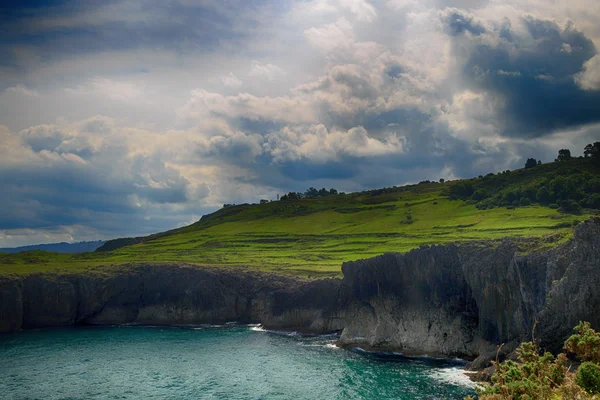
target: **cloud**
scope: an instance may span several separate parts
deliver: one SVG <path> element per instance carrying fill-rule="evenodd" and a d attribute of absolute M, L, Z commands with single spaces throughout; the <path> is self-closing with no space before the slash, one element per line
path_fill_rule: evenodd
<path fill-rule="evenodd" d="M 340 5 L 350 10 L 356 17 L 360 21 L 372 22 L 377 16 L 377 12 L 375 8 L 369 1 L 365 0 L 342 0 L 344 1 L 339 1 Z"/>
<path fill-rule="evenodd" d="M 15 134 L 4 128 L 2 132 L 3 142 L 9 144 L 0 148 L 0 189 L 7 194 L 3 199 L 0 215 L 0 226 L 8 230 L 23 229 L 47 229 L 51 226 L 85 225 L 88 229 L 108 235 L 112 232 L 131 232 L 132 225 L 146 216 L 165 208 L 172 212 L 199 209 L 188 201 L 192 195 L 197 205 L 210 194 L 207 184 L 200 182 L 193 183 L 181 175 L 178 169 L 164 162 L 160 150 L 164 138 L 159 134 L 115 127 L 99 136 L 97 128 L 102 117 L 97 118 L 66 126 L 47 125 L 32 127 Z M 173 224 L 173 215 L 155 216 L 152 225 L 163 223 Z M 139 148 L 141 138 L 145 140 L 143 150 Z M 114 126 L 108 119 L 105 125 Z"/>
<path fill-rule="evenodd" d="M 313 125 L 306 127 L 287 127 L 278 132 L 271 133 L 266 138 L 265 151 L 271 155 L 274 163 L 282 163 L 304 159 L 317 163 L 325 163 L 333 161 L 338 161 L 345 157 L 370 157 L 403 152 L 405 138 L 399 137 L 395 134 L 390 134 L 381 140 L 370 137 L 364 127 L 354 127 L 347 131 L 333 130 L 329 131 L 322 125 Z"/>
<path fill-rule="evenodd" d="M 18 84 L 18 85 L 5 89 L 6 92 L 19 94 L 25 96 L 38 97 L 39 95 L 37 91 L 29 89 L 25 86 L 21 84 Z"/>
<path fill-rule="evenodd" d="M 276 65 L 270 64 L 268 63 L 264 64 L 254 60 L 250 69 L 248 75 L 252 77 L 265 79 L 269 81 L 273 81 L 278 80 L 286 76 L 286 72 L 281 68 Z"/>
<path fill-rule="evenodd" d="M 315 18 L 315 16 L 329 15 L 333 15 L 345 13 L 357 21 L 362 22 L 369 23 L 373 21 L 377 18 L 378 14 L 376 7 L 371 4 L 368 0 L 313 0 L 306 2 L 300 2 L 295 5 L 294 12 L 300 19 Z"/>
<path fill-rule="evenodd" d="M 600 105 L 600 93 L 583 90 L 581 86 L 589 84 L 586 65 L 593 66 L 593 62 L 586 64 L 597 52 L 592 41 L 570 23 L 563 27 L 552 21 L 525 16 L 520 20 L 526 31 L 518 31 L 506 25 L 487 33 L 461 40 L 456 43 L 466 53 L 462 70 L 462 75 L 468 88 L 473 91 L 484 94 L 496 105 L 501 105 L 493 122 L 503 136 L 532 137 L 548 135 L 558 130 L 596 122 L 600 117 L 596 111 Z M 583 67 L 586 72 L 581 73 Z"/>
<path fill-rule="evenodd" d="M 243 82 L 239 79 L 232 73 L 230 71 L 229 75 L 221 76 L 220 79 L 223 84 L 227 87 L 236 88 L 242 86 Z"/>
<path fill-rule="evenodd" d="M 596 91 L 600 90 L 600 55 L 595 55 L 594 57 L 586 61 L 583 66 L 583 70 L 579 73 L 575 75 L 575 80 L 578 85 L 584 90 Z"/>
<path fill-rule="evenodd" d="M 305 31 L 304 34 L 308 41 L 317 48 L 325 52 L 338 51 L 342 51 L 349 48 L 354 42 L 354 34 L 352 26 L 348 20 L 342 17 L 335 22 L 319 27 L 313 27 Z"/>
<path fill-rule="evenodd" d="M 190 98 L 184 106 L 178 112 L 180 117 L 194 120 L 201 123 L 208 117 L 233 119 L 238 118 L 246 118 L 252 120 L 270 120 L 288 122 L 311 122 L 315 120 L 314 111 L 306 98 L 284 96 L 276 97 L 265 96 L 261 97 L 252 95 L 244 92 L 234 96 L 225 96 L 221 94 L 200 89 L 193 89 L 190 94 Z"/>
<path fill-rule="evenodd" d="M 456 9 L 447 9 L 442 13 L 447 29 L 447 31 L 450 35 L 455 36 L 468 32 L 473 35 L 477 36 L 486 32 L 486 29 L 480 24 L 474 21 L 473 17 L 461 12 Z"/>
<path fill-rule="evenodd" d="M 66 93 L 78 96 L 100 96 L 112 100 L 125 102 L 135 100 L 142 101 L 144 94 L 144 89 L 132 82 L 122 81 L 116 81 L 111 79 L 96 77 L 94 77 L 83 85 L 78 86 L 75 88 L 65 88 Z"/>
<path fill-rule="evenodd" d="M 248 134 L 238 131 L 229 136 L 214 136 L 198 142 L 197 153 L 202 157 L 213 157 L 222 161 L 225 159 L 232 163 L 253 163 L 258 156 L 262 154 L 262 136 L 254 134 Z"/>

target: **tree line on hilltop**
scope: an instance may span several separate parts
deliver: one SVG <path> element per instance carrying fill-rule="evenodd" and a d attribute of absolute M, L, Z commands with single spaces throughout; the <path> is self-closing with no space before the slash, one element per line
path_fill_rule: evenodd
<path fill-rule="evenodd" d="M 496 174 L 491 173 L 478 179 L 460 182 L 450 187 L 449 193 L 450 199 L 461 199 L 475 204 L 478 209 L 485 209 L 497 207 L 513 207 L 526 206 L 536 203 L 570 213 L 580 213 L 583 208 L 600 209 L 600 175 L 573 168 L 565 168 L 544 175 L 525 184 L 514 186 L 514 175 L 521 174 L 525 171 L 511 171 L 507 170 Z M 600 166 L 600 142 L 596 142 L 585 147 L 583 159 L 595 165 Z M 555 162 L 567 162 L 574 159 L 569 149 L 560 149 Z M 537 167 L 542 162 L 529 157 L 525 165 L 526 170 Z"/>

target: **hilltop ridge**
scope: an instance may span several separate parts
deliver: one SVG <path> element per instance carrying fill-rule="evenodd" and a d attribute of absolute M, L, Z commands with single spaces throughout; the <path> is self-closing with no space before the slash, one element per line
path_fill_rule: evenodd
<path fill-rule="evenodd" d="M 480 240 L 498 240 L 505 237 L 526 238 L 529 247 L 551 247 L 564 242 L 572 233 L 572 227 L 598 211 L 595 199 L 600 196 L 600 168 L 586 159 L 574 159 L 468 179 L 440 182 L 425 181 L 417 184 L 322 197 L 285 200 L 228 206 L 203 217 L 194 224 L 144 237 L 110 240 L 96 252 L 67 256 L 41 252 L 0 256 L 0 272 L 20 273 L 24 271 L 72 268 L 131 262 L 183 262 L 204 265 L 245 267 L 306 277 L 341 276 L 340 266 L 343 262 L 367 258 L 391 251 L 405 252 L 423 245 Z M 539 191 L 548 192 L 545 198 L 536 199 Z M 572 193 L 579 201 L 570 198 Z"/>

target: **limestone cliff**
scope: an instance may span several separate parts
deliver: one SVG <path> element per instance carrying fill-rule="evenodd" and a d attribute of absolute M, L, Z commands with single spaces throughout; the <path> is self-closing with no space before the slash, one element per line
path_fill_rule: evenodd
<path fill-rule="evenodd" d="M 69 275 L 36 274 L 21 278 L 0 278 L 0 331 L 11 331 L 41 327 L 83 324 L 213 324 L 233 321 L 262 323 L 275 329 L 296 329 L 319 333 L 342 329 L 338 302 L 339 280 L 327 280 L 312 282 L 271 274 L 265 274 L 224 269 L 202 268 L 190 266 L 158 265 L 154 266 L 136 266 L 124 268 L 121 272 L 108 274 Z"/>
<path fill-rule="evenodd" d="M 596 329 L 600 327 L 600 220 L 591 219 L 576 228 L 574 238 L 567 243 L 550 251 L 520 255 L 516 242 L 508 239 L 500 243 L 478 242 L 456 245 L 422 247 L 403 254 L 387 254 L 367 260 L 345 263 L 342 268 L 344 273 L 343 286 L 347 294 L 346 321 L 340 341 L 343 345 L 395 350 L 401 352 L 480 357 L 475 366 L 480 368 L 494 355 L 497 344 L 506 343 L 508 351 L 521 341 L 529 339 L 534 322 L 538 320 L 537 337 L 544 348 L 557 351 L 579 320 L 588 320 Z"/>

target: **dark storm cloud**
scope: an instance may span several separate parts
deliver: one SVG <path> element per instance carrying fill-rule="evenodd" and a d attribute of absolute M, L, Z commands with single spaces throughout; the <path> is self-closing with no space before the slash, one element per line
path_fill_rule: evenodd
<path fill-rule="evenodd" d="M 473 18 L 458 11 L 451 11 L 445 18 L 448 33 L 454 36 L 462 34 L 465 32 L 469 32 L 475 35 L 480 35 L 486 31 L 484 27 L 476 22 L 474 22 Z"/>
<path fill-rule="evenodd" d="M 530 16 L 523 19 L 530 37 L 525 37 L 511 30 L 508 25 L 504 25 L 500 31 L 500 35 L 505 38 L 496 46 L 475 42 L 464 70 L 469 86 L 478 90 L 488 92 L 501 97 L 505 105 L 498 120 L 503 136 L 536 137 L 550 134 L 559 129 L 575 127 L 600 121 L 600 91 L 585 91 L 576 83 L 576 75 L 582 71 L 583 64 L 596 54 L 596 48 L 590 39 L 570 25 L 562 29 L 554 21 L 540 20 Z"/>
<path fill-rule="evenodd" d="M 36 56 L 46 62 L 82 54 L 90 54 L 108 51 L 119 51 L 135 49 L 165 50 L 179 52 L 216 50 L 225 43 L 234 43 L 244 37 L 255 23 L 251 18 L 242 20 L 240 9 L 252 6 L 248 3 L 241 5 L 226 3 L 219 7 L 209 3 L 185 3 L 172 1 L 147 1 L 143 2 L 121 1 L 96 2 L 92 1 L 76 2 L 72 1 L 52 2 L 47 5 L 36 4 L 36 7 L 6 7 L 0 15 L 1 32 L 0 39 L 0 48 L 5 55 L 0 62 L 7 66 L 19 67 L 19 59 L 11 57 L 15 51 L 24 48 L 35 52 Z"/>

